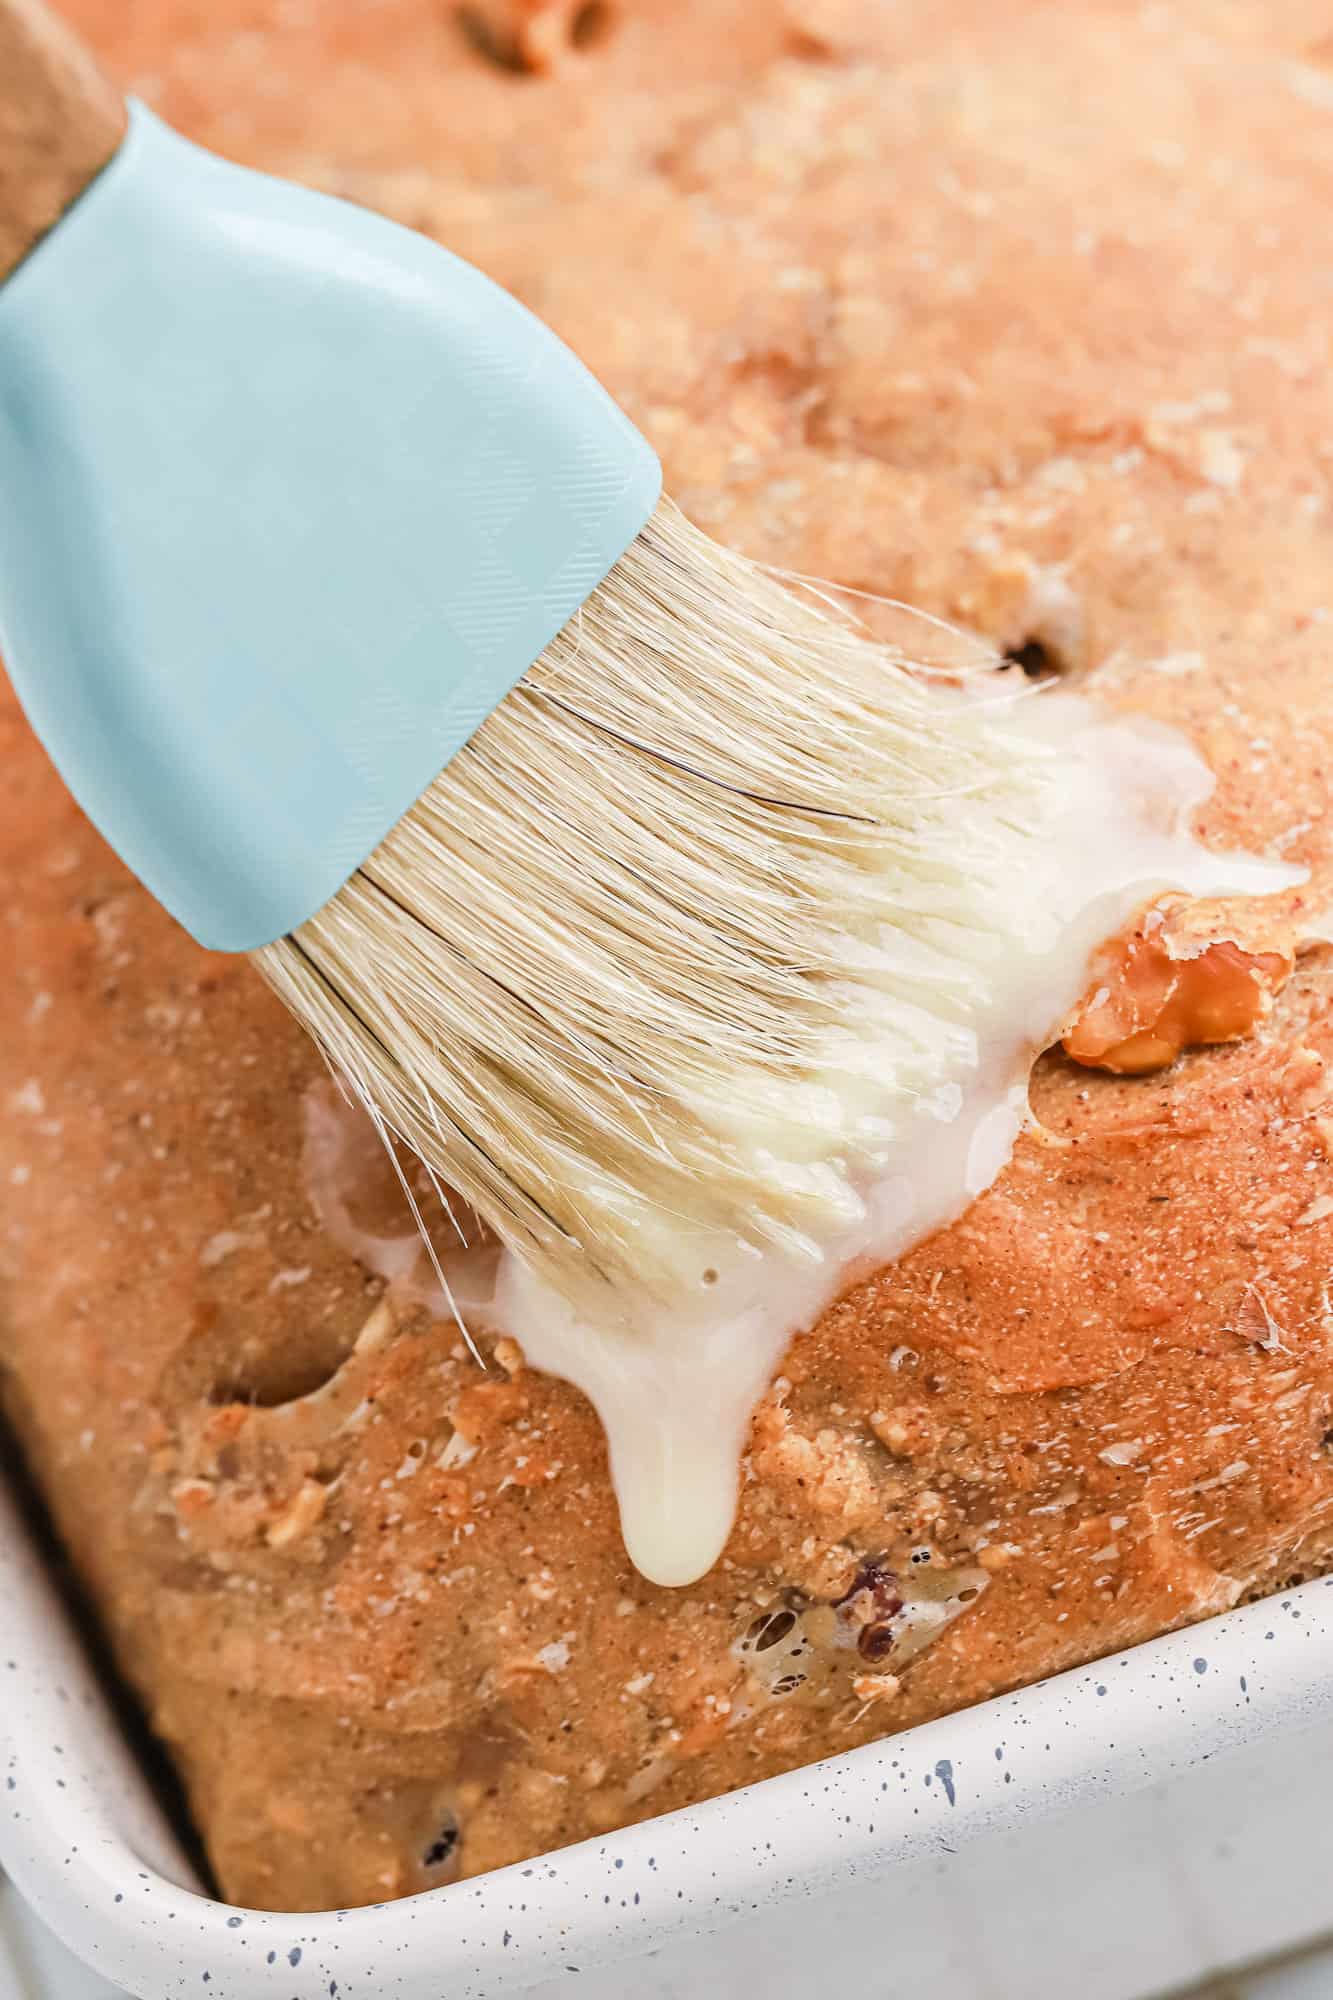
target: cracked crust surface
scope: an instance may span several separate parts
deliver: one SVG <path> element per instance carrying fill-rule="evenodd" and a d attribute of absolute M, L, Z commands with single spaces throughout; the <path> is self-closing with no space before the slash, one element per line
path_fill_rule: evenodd
<path fill-rule="evenodd" d="M 246 965 L 197 951 L 129 880 L 67 800 L 6 697 L 0 893 L 13 951 L 0 998 L 0 1386 L 29 1456 L 128 1671 L 180 1763 L 224 1893 L 255 1906 L 315 1907 L 378 1900 L 529 1854 L 837 1750 L 1207 1614 L 1328 1560 L 1332 1546 L 1333 954 L 1310 948 L 1254 1034 L 1147 1077 L 1098 1075 L 1046 1058 L 1014 1163 L 961 1222 L 851 1292 L 794 1346 L 754 1425 L 737 1525 L 723 1563 L 686 1592 L 652 1589 L 624 1561 L 596 1422 L 572 1389 L 528 1372 L 509 1342 L 481 1375 L 452 1329 L 365 1268 L 403 1227 L 353 1138 L 347 1213 L 322 1227 L 307 1155 L 320 1066 Z M 1328 796 L 1333 296 L 1309 249 L 1333 203 L 1333 52 L 1313 1 L 1067 9 L 945 0 L 925 13 L 848 4 L 627 4 L 573 50 L 536 6 L 484 8 L 494 34 L 548 35 L 541 74 L 519 74 L 425 0 L 282 9 L 263 0 L 124 8 L 69 5 L 120 80 L 205 144 L 381 207 L 484 265 L 566 334 L 663 452 L 669 486 L 704 526 L 758 556 L 921 605 L 1082 677 L 1105 701 L 1185 728 L 1219 774 L 1205 836 L 1307 863 L 1312 882 L 1272 908 L 1172 910 L 1179 946 L 1222 933 L 1280 954 L 1319 934 L 1333 898 Z"/>

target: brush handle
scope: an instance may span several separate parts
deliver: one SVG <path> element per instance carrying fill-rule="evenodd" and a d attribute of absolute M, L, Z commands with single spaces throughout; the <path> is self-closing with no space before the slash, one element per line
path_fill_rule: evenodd
<path fill-rule="evenodd" d="M 643 527 L 660 495 L 660 470 L 652 451 L 573 354 L 508 294 L 440 246 L 369 211 L 234 165 L 177 136 L 131 99 L 126 135 L 113 157 L 0 291 L 0 651 L 28 716 L 94 823 L 164 905 L 211 948 L 250 951 L 304 924 L 356 870 L 573 616 Z"/>
<path fill-rule="evenodd" d="M 0 279 L 2 283 L 105 166 L 120 145 L 126 127 L 125 105 L 81 40 L 39 0 L 0 0 Z"/>

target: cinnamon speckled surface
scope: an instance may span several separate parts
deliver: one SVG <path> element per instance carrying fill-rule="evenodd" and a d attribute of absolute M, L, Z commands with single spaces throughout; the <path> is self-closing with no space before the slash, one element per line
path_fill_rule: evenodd
<path fill-rule="evenodd" d="M 303 1165 L 305 1107 L 319 1067 L 244 963 L 207 958 L 169 925 L 92 836 L 6 704 L 0 886 L 11 973 L 0 989 L 0 1382 L 8 1408 L 128 1669 L 178 1758 L 225 1894 L 264 1907 L 372 1902 L 529 1854 L 831 1752 L 1233 1604 L 1323 1561 L 1333 1541 L 1333 1315 L 1324 1286 L 1333 1238 L 1332 954 L 1309 950 L 1257 1036 L 1140 1080 L 1042 1064 L 1033 1093 L 1039 1127 L 964 1221 L 852 1293 L 793 1348 L 754 1429 L 736 1532 L 719 1568 L 687 1592 L 653 1590 L 624 1561 L 597 1427 L 581 1399 L 505 1354 L 483 1377 L 450 1329 L 383 1289 L 318 1223 Z M 1333 59 L 1314 6 L 1204 5 L 1049 8 L 625 5 L 593 44 L 538 77 L 500 66 L 437 4 L 83 5 L 70 8 L 122 78 L 195 138 L 426 226 L 516 290 L 578 347 L 663 452 L 670 487 L 702 524 L 758 555 L 918 604 L 1048 656 L 1110 702 L 1186 728 L 1219 774 L 1206 835 L 1309 864 L 1313 882 L 1274 911 L 1192 912 L 1190 926 L 1284 944 L 1318 932 L 1333 895 L 1328 817 L 1333 271 L 1320 246 L 1333 192 Z M 843 1598 L 871 1557 L 908 1576 L 912 1550 L 990 1578 L 933 1643 L 871 1693 L 761 1700 L 735 1646 L 763 1611 Z"/>

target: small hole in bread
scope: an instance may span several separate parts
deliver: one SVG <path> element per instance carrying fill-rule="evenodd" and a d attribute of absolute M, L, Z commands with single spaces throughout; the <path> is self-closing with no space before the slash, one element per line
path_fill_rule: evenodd
<path fill-rule="evenodd" d="M 782 1610 L 757 1622 L 758 1629 L 752 1626 L 751 1631 L 755 1652 L 763 1652 L 777 1644 L 791 1632 L 796 1623 L 796 1613 L 790 1610 Z"/>
<path fill-rule="evenodd" d="M 1068 671 L 1068 663 L 1055 647 L 1045 640 L 1035 637 L 1030 637 L 1005 649 L 1001 661 L 1001 671 L 1016 665 L 1026 678 L 1036 681 L 1057 678 Z"/>
<path fill-rule="evenodd" d="M 438 1833 L 422 1855 L 422 1866 L 428 1870 L 442 1867 L 453 1855 L 460 1839 L 460 1831 L 456 1818 L 451 1814 L 446 1817 Z"/>
<path fill-rule="evenodd" d="M 606 39 L 615 25 L 615 9 L 605 0 L 585 0 L 585 4 L 577 8 L 572 17 L 569 28 L 569 40 L 572 47 L 581 51 L 589 50 Z"/>
<path fill-rule="evenodd" d="M 455 19 L 461 32 L 475 53 L 499 68 L 511 73 L 522 74 L 526 67 L 516 40 L 512 33 L 505 35 L 479 6 L 459 5 L 455 10 Z"/>
<path fill-rule="evenodd" d="M 240 1356 L 240 1365 L 206 1387 L 205 1399 L 210 1405 L 223 1406 L 243 1404 L 258 1408 L 277 1408 L 313 1395 L 335 1377 L 351 1350 L 332 1343 L 325 1349 L 317 1340 L 311 1343 L 283 1342 L 272 1349 Z"/>
<path fill-rule="evenodd" d="M 475 52 L 498 68 L 517 74 L 546 74 L 557 67 L 565 50 L 586 53 L 601 45 L 616 26 L 617 10 L 610 0 L 541 0 L 535 5 L 514 4 L 514 0 L 466 0 L 454 9 L 458 27 Z"/>

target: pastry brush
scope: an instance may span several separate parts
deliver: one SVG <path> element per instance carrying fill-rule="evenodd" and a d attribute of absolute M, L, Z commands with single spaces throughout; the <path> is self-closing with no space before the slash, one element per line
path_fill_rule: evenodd
<path fill-rule="evenodd" d="M 988 705 L 950 699 L 833 604 L 716 545 L 662 496 L 655 454 L 572 353 L 513 298 L 435 243 L 358 208 L 225 162 L 174 134 L 139 103 L 125 107 L 69 32 L 33 0 L 0 0 L 0 643 L 29 718 L 88 816 L 163 905 L 206 947 L 248 953 L 373 1116 L 533 1266 L 670 1287 L 699 1244 L 736 1241 L 813 1257 L 852 1200 L 847 1173 L 882 1156 L 883 1120 L 846 1109 L 882 1096 L 886 1009 L 907 1092 L 929 1090 L 936 1056 L 962 1046 L 976 967 L 946 941 L 980 937 L 997 950 L 1048 770 L 1045 751 L 988 734 Z M 876 1008 L 874 1093 L 861 1013 Z"/>

